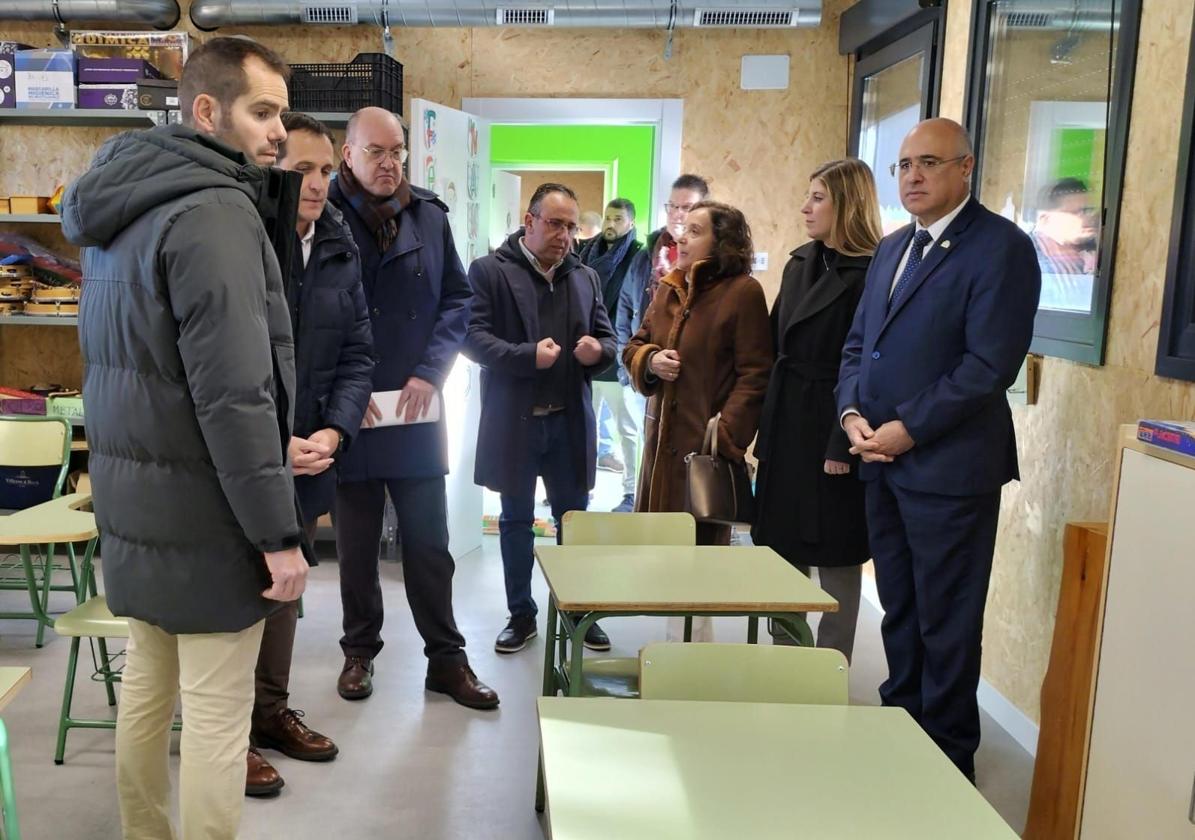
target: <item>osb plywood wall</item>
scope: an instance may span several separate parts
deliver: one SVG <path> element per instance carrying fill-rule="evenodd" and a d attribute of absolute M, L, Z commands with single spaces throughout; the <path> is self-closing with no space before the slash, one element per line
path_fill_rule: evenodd
<path fill-rule="evenodd" d="M 604 214 L 605 206 L 605 189 L 606 175 L 605 171 L 580 170 L 564 171 L 521 170 L 512 172 L 521 178 L 521 208 L 527 208 L 535 191 L 541 184 L 553 182 L 569 186 L 577 194 L 580 212 L 596 212 L 599 216 Z"/>
<path fill-rule="evenodd" d="M 770 297 L 774 295 L 786 253 L 803 240 L 797 211 L 809 171 L 822 161 L 841 156 L 846 148 L 849 94 L 847 61 L 837 53 L 838 17 L 851 0 L 828 0 L 820 28 L 799 30 L 677 31 L 671 61 L 663 58 L 665 35 L 658 31 L 593 30 L 395 29 L 396 55 L 404 66 L 404 94 L 460 108 L 462 97 L 559 97 L 684 98 L 682 167 L 709 177 L 717 198 L 742 206 L 751 221 L 758 250 L 770 252 L 770 270 L 759 275 Z M 82 172 L 94 149 L 112 131 L 74 128 L 53 129 L 6 127 L 0 133 L 0 195 L 23 189 L 47 189 Z M 289 61 L 345 61 L 362 51 L 380 52 L 379 31 L 364 27 L 255 27 L 221 30 L 220 34 L 248 34 L 274 47 Z M 0 381 L 24 382 L 44 363 L 43 343 L 62 356 L 70 349 L 69 329 L 59 328 L 54 337 L 32 337 L 47 328 L 0 327 Z M 792 86 L 786 91 L 740 91 L 740 58 L 745 54 L 790 54 Z M 50 24 L 4 24 L 0 38 L 47 46 L 54 43 Z M 77 366 L 58 375 L 67 384 L 79 384 Z M 184 0 L 182 26 L 190 26 Z M 211 36 L 193 29 L 199 41 Z"/>
<path fill-rule="evenodd" d="M 990 683 L 1035 721 L 1040 718 L 1039 693 L 1048 660 L 1061 570 L 1062 533 L 1066 521 L 1107 520 L 1118 425 L 1146 417 L 1191 419 L 1195 414 L 1195 386 L 1156 377 L 1152 374 L 1158 334 L 1179 142 L 1179 119 L 1192 26 L 1192 6 L 1186 3 L 1144 3 L 1105 367 L 1097 368 L 1049 358 L 1044 361 L 1038 405 L 1013 407 L 1020 446 L 1022 481 L 1006 487 L 985 628 L 983 674 Z M 958 119 L 962 117 L 970 2 L 951 1 L 949 8 L 941 114 Z"/>

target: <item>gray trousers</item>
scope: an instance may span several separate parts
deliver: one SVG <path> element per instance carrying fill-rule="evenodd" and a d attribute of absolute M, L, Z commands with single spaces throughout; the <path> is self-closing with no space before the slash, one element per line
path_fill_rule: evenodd
<path fill-rule="evenodd" d="M 839 602 L 839 611 L 821 614 L 816 636 L 816 647 L 836 649 L 843 653 L 849 663 L 852 657 L 859 610 L 861 587 L 861 564 L 837 567 L 821 566 L 812 568 L 816 570 L 818 585 Z M 786 633 L 773 631 L 773 644 L 796 644 Z M 797 569 L 812 579 L 811 567 L 797 565 Z"/>

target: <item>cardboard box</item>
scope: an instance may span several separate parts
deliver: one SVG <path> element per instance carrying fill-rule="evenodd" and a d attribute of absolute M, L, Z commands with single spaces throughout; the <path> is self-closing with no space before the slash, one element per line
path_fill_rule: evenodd
<path fill-rule="evenodd" d="M 17 108 L 43 109 L 75 108 L 75 55 L 69 50 L 23 50 L 15 53 L 16 85 Z"/>
<path fill-rule="evenodd" d="M 0 108 L 16 108 L 16 76 L 15 55 L 17 51 L 34 49 L 32 46 L 10 41 L 0 41 Z"/>
<path fill-rule="evenodd" d="M 137 94 L 138 86 L 134 84 L 108 84 L 104 85 L 79 85 L 77 92 L 78 107 L 82 109 L 110 109 L 114 110 L 131 109 L 137 109 Z"/>
<path fill-rule="evenodd" d="M 74 31 L 70 36 L 71 47 L 79 58 L 99 58 L 140 59 L 154 66 L 165 79 L 178 79 L 189 52 L 189 35 L 185 32 Z"/>
<path fill-rule="evenodd" d="M 10 212 L 14 214 L 25 215 L 45 214 L 50 212 L 48 197 L 36 196 L 13 196 L 9 198 Z"/>
<path fill-rule="evenodd" d="M 50 396 L 47 401 L 45 414 L 70 418 L 84 418 L 83 400 L 81 396 Z"/>
<path fill-rule="evenodd" d="M 79 57 L 78 62 L 78 81 L 80 85 L 91 85 L 136 84 L 143 79 L 161 79 L 161 74 L 151 63 L 143 59 L 115 58 L 97 58 Z"/>
<path fill-rule="evenodd" d="M 178 83 L 174 80 L 158 80 L 146 79 L 137 84 L 137 95 L 138 107 L 144 110 L 176 110 L 180 108 L 178 93 Z"/>

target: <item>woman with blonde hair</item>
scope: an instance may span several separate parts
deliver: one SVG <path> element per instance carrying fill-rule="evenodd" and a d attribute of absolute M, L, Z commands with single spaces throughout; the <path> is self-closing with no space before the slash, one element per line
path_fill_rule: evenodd
<path fill-rule="evenodd" d="M 862 295 L 867 269 L 882 232 L 874 179 L 868 165 L 852 157 L 824 164 L 812 172 L 802 212 L 809 242 L 793 251 L 783 274 L 780 291 L 771 312 L 771 331 L 778 355 L 771 374 L 755 451 L 759 464 L 757 483 L 757 519 L 752 534 L 755 544 L 770 546 L 806 575 L 816 566 L 820 586 L 839 601 L 839 611 L 821 616 L 817 646 L 838 649 L 851 659 L 860 598 L 861 566 L 869 557 L 863 483 L 855 476 L 858 458 L 849 454 L 850 445 L 837 416 L 834 393 L 843 345 Z M 785 643 L 789 637 L 778 627 L 773 627 L 774 642 Z"/>

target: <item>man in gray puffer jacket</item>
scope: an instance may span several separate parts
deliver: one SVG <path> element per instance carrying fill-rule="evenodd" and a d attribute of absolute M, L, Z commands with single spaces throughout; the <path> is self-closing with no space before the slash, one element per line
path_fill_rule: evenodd
<path fill-rule="evenodd" d="M 63 204 L 63 232 L 84 248 L 80 335 L 85 367 L 84 399 L 95 510 L 103 541 L 103 574 L 112 613 L 129 618 L 130 639 L 117 727 L 117 780 L 125 839 L 175 837 L 169 822 L 167 750 L 176 697 L 181 693 L 184 723 L 180 780 L 181 837 L 234 838 L 242 808 L 255 667 L 265 617 L 279 604 L 302 595 L 307 570 L 286 450 L 295 394 L 294 350 L 282 276 L 263 221 L 277 197 L 266 185 L 282 176 L 267 170 L 285 133 L 279 117 L 287 106 L 287 66 L 275 53 L 247 39 L 215 38 L 193 53 L 179 83 L 185 125 L 124 134 L 105 143 L 88 172 L 70 186 Z"/>

